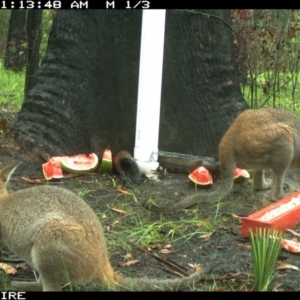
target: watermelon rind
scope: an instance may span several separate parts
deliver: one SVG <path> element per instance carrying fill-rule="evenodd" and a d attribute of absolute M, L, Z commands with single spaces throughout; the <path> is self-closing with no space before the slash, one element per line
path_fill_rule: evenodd
<path fill-rule="evenodd" d="M 107 149 L 105 149 L 103 153 L 102 159 L 101 166 L 100 168 L 101 172 L 105 173 L 112 174 L 112 155 L 111 150 Z"/>
<path fill-rule="evenodd" d="M 80 154 L 72 156 L 65 156 L 60 158 L 61 167 L 65 172 L 73 174 L 81 174 L 89 172 L 92 172 L 96 170 L 98 166 L 98 158 L 96 154 L 92 153 L 87 155 L 85 154 Z"/>

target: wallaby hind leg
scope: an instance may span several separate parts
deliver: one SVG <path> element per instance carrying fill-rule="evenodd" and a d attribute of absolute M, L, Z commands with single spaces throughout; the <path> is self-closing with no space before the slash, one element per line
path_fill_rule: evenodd
<path fill-rule="evenodd" d="M 273 200 L 277 200 L 283 197 L 283 183 L 286 171 L 290 166 L 293 160 L 294 154 L 294 145 L 293 132 L 290 126 L 285 124 L 279 123 L 272 127 L 272 138 L 270 141 L 271 148 L 265 153 L 261 162 L 261 169 L 272 169 L 272 179 L 270 199 Z M 254 179 L 254 183 L 258 186 L 260 181 L 263 187 L 265 182 L 262 176 L 258 170 L 257 179 Z M 273 136 L 275 132 L 275 137 Z M 259 180 L 259 176 L 261 179 Z"/>
<path fill-rule="evenodd" d="M 62 291 L 62 285 L 60 282 L 52 281 L 45 280 L 43 277 L 42 281 L 43 291 Z"/>
<path fill-rule="evenodd" d="M 273 175 L 271 191 L 271 200 L 275 201 L 282 198 L 283 196 L 283 186 L 286 170 L 282 170 L 278 171 L 272 171 Z"/>
<path fill-rule="evenodd" d="M 27 282 L 15 281 L 11 281 L 8 287 L 8 290 L 11 291 L 41 291 L 43 290 L 42 285 L 40 282 Z"/>
<path fill-rule="evenodd" d="M 266 181 L 265 178 L 265 174 L 263 170 L 255 170 L 253 178 L 253 183 L 255 191 L 256 190 L 264 190 L 270 188 L 272 184 L 272 181 Z"/>
<path fill-rule="evenodd" d="M 62 285 L 55 282 L 50 282 L 42 280 L 39 280 L 39 282 L 30 282 L 12 281 L 9 285 L 8 290 L 13 291 L 60 291 L 62 290 L 61 286 Z"/>

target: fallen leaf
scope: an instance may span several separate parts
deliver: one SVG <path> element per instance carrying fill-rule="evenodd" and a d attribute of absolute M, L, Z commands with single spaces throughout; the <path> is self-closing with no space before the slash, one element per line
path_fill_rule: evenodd
<path fill-rule="evenodd" d="M 121 264 L 122 267 L 127 267 L 135 264 L 139 262 L 139 260 L 132 260 Z"/>
<path fill-rule="evenodd" d="M 235 214 L 230 215 L 234 218 L 241 220 L 244 218 L 242 217 L 241 217 Z"/>
<path fill-rule="evenodd" d="M 160 253 L 167 254 L 176 252 L 178 250 L 173 250 L 163 249 L 158 252 Z"/>
<path fill-rule="evenodd" d="M 125 190 L 123 190 L 123 189 L 118 187 L 117 190 L 117 192 L 124 193 L 122 194 L 129 195 L 133 195 L 133 193 L 129 191 Z"/>
<path fill-rule="evenodd" d="M 158 248 L 158 244 L 156 243 L 152 243 L 148 244 L 147 248 L 148 246 L 148 250 L 158 249 L 156 248 Z"/>
<path fill-rule="evenodd" d="M 5 263 L 0 263 L 0 269 L 4 270 L 5 273 L 9 275 L 13 275 L 17 273 L 17 270 L 13 267 Z"/>
<path fill-rule="evenodd" d="M 111 229 L 111 227 L 107 225 L 104 225 L 104 230 L 105 228 L 104 232 L 106 232 L 110 233 Z"/>
<path fill-rule="evenodd" d="M 20 178 L 27 182 L 32 183 L 41 183 L 41 180 L 39 179 L 31 179 L 24 177 L 22 177 Z"/>
<path fill-rule="evenodd" d="M 286 250 L 290 252 L 297 253 L 299 253 L 300 251 L 300 243 L 292 240 L 283 239 L 281 243 L 281 246 Z"/>
<path fill-rule="evenodd" d="M 121 214 L 127 214 L 127 212 L 126 211 L 114 208 L 109 208 L 113 211 Z"/>
<path fill-rule="evenodd" d="M 196 264 L 189 264 L 191 263 L 187 264 L 194 269 L 196 271 L 200 271 L 201 270 L 201 266 L 195 263 Z"/>
<path fill-rule="evenodd" d="M 280 270 L 289 269 L 298 270 L 300 269 L 296 266 L 290 264 L 284 263 L 280 261 L 276 262 L 280 265 L 277 267 L 276 266 L 276 270 Z"/>
<path fill-rule="evenodd" d="M 124 259 L 128 259 L 132 257 L 131 253 L 128 253 L 122 257 L 126 258 Z"/>
<path fill-rule="evenodd" d="M 216 246 L 213 248 L 219 249 L 223 249 L 225 247 L 223 246 Z"/>
<path fill-rule="evenodd" d="M 5 130 L 6 132 L 6 120 L 2 118 L 0 120 L 0 131 L 4 132 Z"/>
<path fill-rule="evenodd" d="M 196 224 L 197 227 L 205 227 L 210 226 L 210 222 L 207 220 L 200 220 L 202 221 L 198 221 Z M 195 210 L 188 210 L 193 212 L 196 213 L 198 212 L 198 209 L 193 209 Z"/>
<path fill-rule="evenodd" d="M 251 247 L 251 245 L 241 244 L 235 244 L 236 246 L 248 248 L 250 249 Z"/>
<path fill-rule="evenodd" d="M 111 225 L 112 226 L 114 226 L 119 223 L 119 220 L 114 221 Z"/>
<path fill-rule="evenodd" d="M 296 236 L 300 236 L 300 233 L 297 232 L 293 230 L 289 229 L 285 230 L 289 232 L 290 232 Z"/>
<path fill-rule="evenodd" d="M 230 291 L 231 290 L 227 287 L 223 286 L 219 287 L 217 287 L 213 289 L 213 291 L 218 292 Z"/>
<path fill-rule="evenodd" d="M 206 239 L 207 239 L 212 236 L 215 232 L 216 231 L 211 231 L 213 232 L 210 232 L 206 234 L 200 236 L 197 238 Z"/>
<path fill-rule="evenodd" d="M 171 244 L 167 244 L 163 247 L 166 249 L 172 248 L 172 245 Z"/>

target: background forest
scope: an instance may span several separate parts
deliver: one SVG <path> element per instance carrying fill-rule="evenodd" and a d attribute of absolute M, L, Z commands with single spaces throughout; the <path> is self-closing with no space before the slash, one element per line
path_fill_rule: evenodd
<path fill-rule="evenodd" d="M 284 108 L 292 111 L 299 115 L 299 77 L 300 65 L 299 61 L 300 49 L 300 41 L 299 37 L 300 25 L 300 12 L 296 10 L 232 10 L 232 23 L 231 25 L 234 36 L 234 44 L 236 47 L 236 57 L 239 71 L 241 90 L 246 100 L 251 108 L 268 107 Z M 5 69 L 4 65 L 4 61 L 6 54 L 7 35 L 9 26 L 10 10 L 2 10 L 0 13 L 0 78 L 1 82 L 0 97 L 0 104 L 1 108 L 19 109 L 24 99 L 25 66 L 25 62 L 22 70 L 17 72 Z M 42 38 L 40 46 L 40 62 L 47 48 L 48 38 L 55 12 L 56 11 L 50 10 L 43 11 L 42 26 Z M 20 56 L 25 55 L 26 51 L 19 51 Z M 22 46 L 26 49 L 26 42 Z"/>

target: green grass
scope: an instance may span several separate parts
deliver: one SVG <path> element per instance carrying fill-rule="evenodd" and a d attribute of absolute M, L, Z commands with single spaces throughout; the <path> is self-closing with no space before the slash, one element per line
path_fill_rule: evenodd
<path fill-rule="evenodd" d="M 92 190 L 87 188 L 84 188 L 84 187 L 80 189 L 76 192 L 79 197 L 83 197 L 91 192 L 92 192 Z"/>
<path fill-rule="evenodd" d="M 117 217 L 115 212 L 106 211 L 105 215 L 106 221 L 111 219 L 113 216 L 113 220 L 110 222 L 114 228 L 114 235 L 112 239 L 108 236 L 108 242 L 109 246 L 127 248 L 127 251 L 130 251 L 130 247 L 128 247 L 127 239 L 142 247 L 147 247 L 152 244 L 161 244 L 181 241 L 181 243 L 188 243 L 189 240 L 195 236 L 200 236 L 208 233 L 212 231 L 214 227 L 213 221 L 207 220 L 200 220 L 196 214 L 193 216 L 186 219 L 177 220 L 169 220 L 168 217 L 163 216 L 157 221 L 151 220 L 151 213 L 142 217 L 140 213 L 133 211 L 130 205 L 131 200 L 128 199 L 128 201 L 124 201 L 123 205 L 118 204 L 118 209 L 124 210 L 128 214 Z M 126 240 L 124 240 L 124 236 L 127 236 Z"/>
<path fill-rule="evenodd" d="M 13 109 L 20 109 L 24 99 L 24 93 L 25 75 L 25 71 L 19 73 L 15 73 L 11 71 L 5 70 L 2 61 L 0 61 L 0 80 L 1 84 L 0 93 L 0 109 L 6 108 Z"/>
<path fill-rule="evenodd" d="M 280 252 L 281 248 L 281 242 L 283 238 L 283 233 L 273 230 L 263 228 L 257 228 L 255 235 L 250 229 L 250 236 L 252 252 L 253 267 L 254 271 L 255 279 L 255 287 L 254 287 L 256 291 L 267 291 L 269 285 L 272 279 L 272 274 L 274 270 L 276 261 Z"/>

